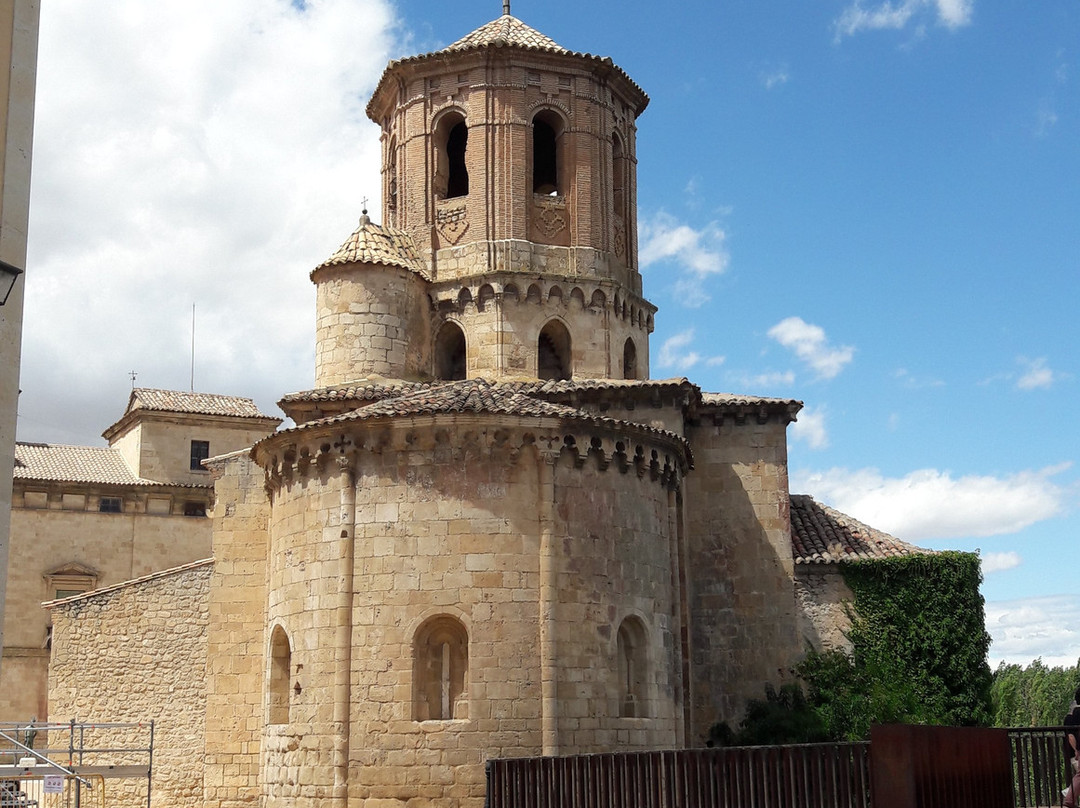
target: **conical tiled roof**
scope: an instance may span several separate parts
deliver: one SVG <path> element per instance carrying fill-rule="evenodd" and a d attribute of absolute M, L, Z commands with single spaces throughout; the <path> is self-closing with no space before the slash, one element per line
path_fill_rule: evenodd
<path fill-rule="evenodd" d="M 313 422 L 306 425 L 377 418 L 446 413 L 481 412 L 495 414 L 581 418 L 586 414 L 571 407 L 546 402 L 530 397 L 511 388 L 479 379 L 471 379 L 454 382 L 437 383 L 365 406 L 348 413 Z"/>
<path fill-rule="evenodd" d="M 424 262 L 420 258 L 411 237 L 404 232 L 373 224 L 365 211 L 361 217 L 357 228 L 352 234 L 331 257 L 318 266 L 312 273 L 326 267 L 353 263 L 362 264 L 378 264 L 403 268 L 421 275 L 427 280 L 431 279 Z"/>
<path fill-rule="evenodd" d="M 486 47 L 490 45 L 507 45 L 563 53 L 570 52 L 545 35 L 537 31 L 511 15 L 506 14 L 486 24 L 448 46 L 439 52 L 453 52 Z"/>
<path fill-rule="evenodd" d="M 649 101 L 647 94 L 609 57 L 569 50 L 510 14 L 504 14 L 438 51 L 406 57 L 389 63 L 378 84 L 367 107 L 367 114 L 372 120 L 379 121 L 376 112 L 379 107 L 379 100 L 392 84 L 389 78 L 404 66 L 418 64 L 434 58 L 443 59 L 447 56 L 492 48 L 515 48 L 561 55 L 597 65 L 606 72 L 611 71 L 625 81 L 634 110 L 635 117 L 643 112 Z"/>
<path fill-rule="evenodd" d="M 280 431 L 256 444 L 256 448 L 287 434 L 337 424 L 378 419 L 455 413 L 479 413 L 528 417 L 548 417 L 575 420 L 609 428 L 626 429 L 647 433 L 679 444 L 685 452 L 688 465 L 692 467 L 692 453 L 688 442 L 681 436 L 668 430 L 630 421 L 595 415 L 571 406 L 542 400 L 521 392 L 516 385 L 507 385 L 480 379 L 470 379 L 458 381 L 430 383 L 411 388 L 402 388 L 402 395 L 392 396 L 348 412 L 306 422 L 296 427 Z"/>

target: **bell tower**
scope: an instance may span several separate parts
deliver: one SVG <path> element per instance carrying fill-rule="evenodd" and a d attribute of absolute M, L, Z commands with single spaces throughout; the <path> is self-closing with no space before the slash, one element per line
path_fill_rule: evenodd
<path fill-rule="evenodd" d="M 647 95 L 610 59 L 569 51 L 509 14 L 506 2 L 503 15 L 442 50 L 389 63 L 366 110 L 382 131 L 383 227 L 407 235 L 430 283 L 430 374 L 436 378 L 648 378 L 648 342 L 656 308 L 642 297 L 637 257 L 635 122 L 648 103 Z"/>

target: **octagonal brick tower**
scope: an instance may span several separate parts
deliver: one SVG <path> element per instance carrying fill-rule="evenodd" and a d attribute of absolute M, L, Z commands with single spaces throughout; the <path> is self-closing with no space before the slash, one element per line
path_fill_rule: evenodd
<path fill-rule="evenodd" d="M 648 341 L 656 308 L 642 297 L 637 260 L 635 121 L 649 101 L 644 92 L 609 59 L 567 50 L 507 13 L 440 51 L 389 63 L 366 110 L 382 131 L 383 226 L 410 239 L 430 278 L 430 375 L 435 378 L 648 378 Z"/>

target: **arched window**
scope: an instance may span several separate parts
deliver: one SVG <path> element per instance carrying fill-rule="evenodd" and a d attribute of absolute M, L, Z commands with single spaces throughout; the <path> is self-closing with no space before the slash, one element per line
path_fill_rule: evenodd
<path fill-rule="evenodd" d="M 445 199 L 466 196 L 469 192 L 469 181 L 466 158 L 468 131 L 464 118 L 457 112 L 447 113 L 440 121 L 435 132 L 437 160 L 434 188 L 436 196 Z"/>
<path fill-rule="evenodd" d="M 398 192 L 397 183 L 397 149 L 396 138 L 391 138 L 388 148 L 386 163 L 387 185 L 386 189 L 387 199 L 387 208 L 391 211 L 396 211 L 397 207 L 397 196 Z"/>
<path fill-rule="evenodd" d="M 455 323 L 446 321 L 440 329 L 436 338 L 435 353 L 435 377 L 444 380 L 463 380 L 467 378 L 466 351 L 466 341 L 464 331 Z"/>
<path fill-rule="evenodd" d="M 563 193 L 560 174 L 561 164 L 560 143 L 563 127 L 562 118 L 549 110 L 543 110 L 533 118 L 533 191 L 538 194 L 555 196 Z"/>
<path fill-rule="evenodd" d="M 617 636 L 618 675 L 619 679 L 619 713 L 621 717 L 642 717 L 646 715 L 645 689 L 647 658 L 646 635 L 642 622 L 637 617 L 627 617 L 620 625 Z"/>
<path fill-rule="evenodd" d="M 269 701 L 269 724 L 288 724 L 290 719 L 290 694 L 291 650 L 289 640 L 282 626 L 276 626 L 272 632 L 270 650 Z"/>
<path fill-rule="evenodd" d="M 623 370 L 624 378 L 632 380 L 637 378 L 637 359 L 636 346 L 631 338 L 627 338 L 624 344 L 623 357 Z"/>
<path fill-rule="evenodd" d="M 622 141 L 617 133 L 613 133 L 612 143 L 613 161 L 613 206 L 615 215 L 620 218 L 624 218 L 626 210 L 626 160 Z"/>
<path fill-rule="evenodd" d="M 568 380 L 572 378 L 571 341 L 570 335 L 565 326 L 557 320 L 552 320 L 546 324 L 540 333 L 538 340 L 538 378 L 544 380 Z"/>
<path fill-rule="evenodd" d="M 464 626 L 455 618 L 444 615 L 427 620 L 417 631 L 414 642 L 414 714 L 417 721 L 460 719 L 469 717 L 466 687 L 468 672 L 468 637 Z"/>

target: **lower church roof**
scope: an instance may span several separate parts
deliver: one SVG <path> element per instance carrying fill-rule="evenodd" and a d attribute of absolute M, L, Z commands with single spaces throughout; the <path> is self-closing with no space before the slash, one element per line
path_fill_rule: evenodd
<path fill-rule="evenodd" d="M 909 544 L 818 502 L 808 495 L 790 495 L 790 517 L 793 555 L 796 564 L 824 564 L 848 561 L 873 560 L 928 553 L 932 551 Z"/>

